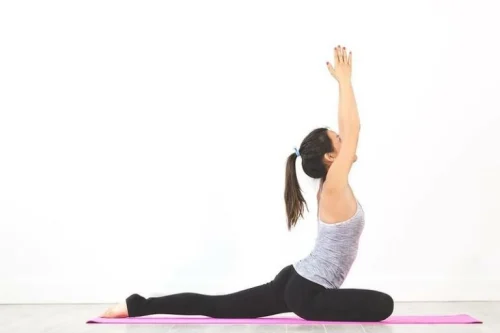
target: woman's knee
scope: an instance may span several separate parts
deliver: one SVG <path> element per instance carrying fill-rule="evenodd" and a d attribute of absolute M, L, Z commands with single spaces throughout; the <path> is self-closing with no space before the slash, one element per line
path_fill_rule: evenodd
<path fill-rule="evenodd" d="M 376 321 L 381 321 L 386 319 L 391 316 L 394 310 L 394 302 L 393 298 L 389 295 L 385 293 L 381 292 L 379 292 L 378 301 L 376 305 L 376 311 L 375 311 L 377 315 Z"/>

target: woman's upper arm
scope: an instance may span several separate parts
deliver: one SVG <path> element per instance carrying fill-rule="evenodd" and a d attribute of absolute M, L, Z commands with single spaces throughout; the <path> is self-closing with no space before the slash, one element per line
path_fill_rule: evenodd
<path fill-rule="evenodd" d="M 343 136 L 343 141 L 341 149 L 328 171 L 324 184 L 324 188 L 327 190 L 340 190 L 345 188 L 348 184 L 348 176 L 355 159 L 359 136 L 359 129 Z"/>

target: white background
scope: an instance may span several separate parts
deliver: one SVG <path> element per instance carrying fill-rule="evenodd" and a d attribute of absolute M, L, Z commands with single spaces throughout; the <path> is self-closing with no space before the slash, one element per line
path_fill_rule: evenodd
<path fill-rule="evenodd" d="M 500 300 L 499 206 L 500 196 L 500 101 L 500 51 L 496 31 L 500 30 L 495 1 L 225 1 L 4 1 L 0 5 L 0 303 L 75 302 L 115 302 L 133 293 L 166 294 L 188 291 L 215 294 L 228 293 L 270 281 L 285 266 L 307 255 L 315 242 L 317 184 L 300 171 L 299 179 L 309 205 L 309 213 L 291 233 L 287 231 L 283 195 L 286 158 L 311 130 L 322 125 L 337 130 L 338 85 L 328 73 L 325 62 L 333 60 L 333 48 L 340 43 L 353 51 L 353 82 L 362 125 L 357 162 L 351 173 L 351 184 L 366 213 L 366 225 L 357 259 L 343 287 L 377 289 L 391 294 L 396 301 L 425 300 Z"/>

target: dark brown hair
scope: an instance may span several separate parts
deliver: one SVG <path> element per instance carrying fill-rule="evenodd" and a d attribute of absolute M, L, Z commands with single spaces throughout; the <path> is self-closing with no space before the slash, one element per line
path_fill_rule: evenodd
<path fill-rule="evenodd" d="M 325 180 L 326 176 L 327 170 L 323 162 L 324 153 L 333 152 L 334 148 L 328 134 L 328 128 L 317 128 L 312 131 L 305 137 L 300 146 L 299 151 L 302 167 L 305 174 L 312 178 Z M 298 181 L 296 170 L 296 161 L 298 157 L 295 152 L 288 157 L 286 165 L 285 184 L 285 189 L 284 196 L 286 207 L 288 226 L 288 230 L 295 226 L 299 218 L 304 216 L 304 204 L 308 210 L 307 204 L 302 194 Z"/>

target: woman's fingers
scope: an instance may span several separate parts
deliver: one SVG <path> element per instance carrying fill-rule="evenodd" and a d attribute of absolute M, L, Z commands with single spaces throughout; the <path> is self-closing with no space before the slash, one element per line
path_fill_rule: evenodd
<path fill-rule="evenodd" d="M 339 46 L 335 47 L 334 52 L 335 65 L 340 64 L 348 64 L 350 53 L 348 56 L 346 48 L 341 46 L 342 45 L 337 45 Z"/>
<path fill-rule="evenodd" d="M 334 75 L 334 69 L 331 63 L 329 62 L 327 62 L 327 67 L 331 75 Z"/>
<path fill-rule="evenodd" d="M 352 66 L 352 51 L 349 52 L 349 57 L 348 62 L 349 66 Z"/>

